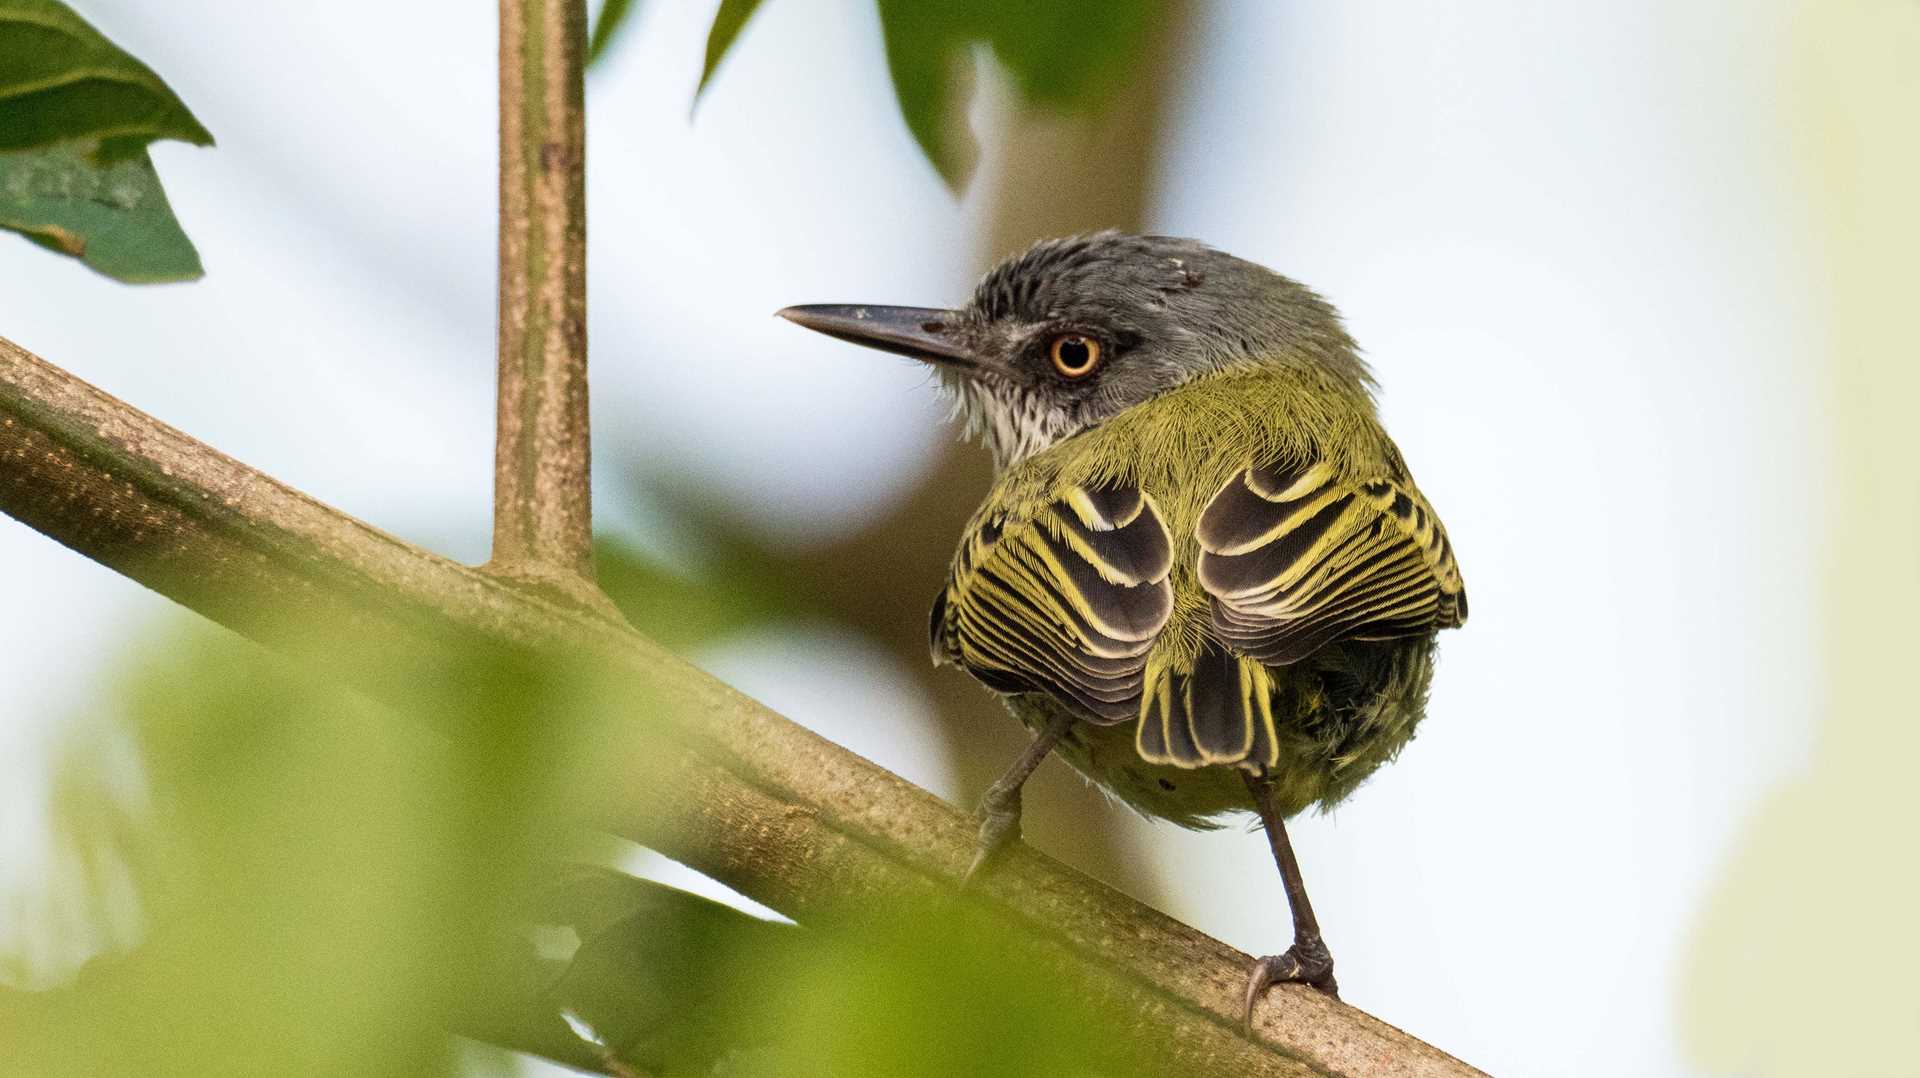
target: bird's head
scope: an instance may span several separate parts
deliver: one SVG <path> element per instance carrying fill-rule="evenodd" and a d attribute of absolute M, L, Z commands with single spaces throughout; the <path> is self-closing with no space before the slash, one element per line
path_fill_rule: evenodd
<path fill-rule="evenodd" d="M 1372 383 L 1334 309 L 1310 290 L 1267 269 L 1186 239 L 1107 232 L 1041 242 L 986 273 L 967 307 L 946 309 L 857 305 L 811 305 L 786 308 L 778 314 L 802 326 L 854 343 L 910 356 L 935 366 L 971 432 L 983 438 L 1001 469 L 1201 376 L 1240 367 L 1268 365 L 1292 368 L 1337 388 L 1365 395 Z"/>

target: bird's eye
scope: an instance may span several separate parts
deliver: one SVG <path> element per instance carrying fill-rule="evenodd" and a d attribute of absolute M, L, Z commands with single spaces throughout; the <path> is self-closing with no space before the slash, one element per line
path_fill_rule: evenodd
<path fill-rule="evenodd" d="M 1101 364 L 1102 350 L 1100 343 L 1093 338 L 1080 334 L 1064 334 L 1053 339 L 1050 348 L 1051 361 L 1056 371 L 1063 377 L 1069 379 L 1080 379 L 1089 375 Z"/>

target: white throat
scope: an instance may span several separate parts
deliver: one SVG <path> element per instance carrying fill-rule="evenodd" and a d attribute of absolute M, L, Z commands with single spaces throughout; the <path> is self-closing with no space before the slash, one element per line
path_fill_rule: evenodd
<path fill-rule="evenodd" d="M 953 416 L 961 421 L 966 437 L 979 437 L 993 456 L 996 472 L 1004 471 L 1077 431 L 1071 418 L 1062 408 L 1001 382 L 983 383 L 964 378 L 942 379 L 954 397 Z"/>

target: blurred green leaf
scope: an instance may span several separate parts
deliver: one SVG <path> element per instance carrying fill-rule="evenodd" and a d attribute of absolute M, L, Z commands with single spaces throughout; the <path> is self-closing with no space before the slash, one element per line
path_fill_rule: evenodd
<path fill-rule="evenodd" d="M 753 1019 L 757 999 L 767 991 L 766 972 L 785 963 L 802 936 L 795 926 L 760 919 L 687 892 L 591 866 L 573 866 L 542 892 L 531 914 L 538 923 L 567 926 L 577 933 L 580 943 L 567 968 L 546 994 L 551 1003 L 610 1053 L 653 1074 L 707 1074 L 721 1057 L 764 1040 L 772 1032 Z"/>
<path fill-rule="evenodd" d="M 117 47 L 58 0 L 0 0 L 0 227 L 18 232 L 42 247 L 75 257 L 110 278 L 137 283 L 189 280 L 203 275 L 199 258 L 171 211 L 146 150 L 150 142 L 166 138 L 207 146 L 213 137 L 152 70 Z"/>
<path fill-rule="evenodd" d="M 65 5 L 54 0 L 0 0 L 0 151 L 21 150 L 75 140 L 94 142 L 107 156 L 126 156 L 157 139 L 177 139 L 199 145 L 212 144 L 212 136 L 153 71 L 114 45 Z"/>
<path fill-rule="evenodd" d="M 976 163 L 977 150 L 964 114 L 971 95 L 971 46 L 986 44 L 1010 74 L 1018 91 L 1033 104 L 1062 111 L 1090 110 L 1125 80 L 1140 61 L 1148 33 L 1161 12 L 1161 0 L 1052 0 L 1046 4 L 1018 0 L 877 0 L 891 77 L 904 121 L 927 157 L 954 190 L 963 189 Z M 701 91 L 757 6 L 759 0 L 723 0 L 709 34 Z"/>
<path fill-rule="evenodd" d="M 146 150 L 102 166 L 85 143 L 69 143 L 41 150 L 0 153 L 0 228 L 16 231 L 44 247 L 79 259 L 92 269 L 124 283 L 150 283 L 191 280 L 204 275 L 199 255 L 174 216 Z"/>
<path fill-rule="evenodd" d="M 409 1075 L 446 1072 L 448 1016 L 468 1010 L 492 963 L 489 944 L 573 827 L 592 726 L 605 716 L 632 714 L 592 672 L 549 659 L 475 647 L 441 677 L 415 679 L 401 711 L 337 686 L 338 667 L 310 668 L 201 625 L 188 623 L 144 644 L 145 660 L 123 692 L 124 734 L 137 746 L 142 772 L 121 784 L 147 826 L 130 830 L 122 812 L 96 795 L 55 806 L 67 847 L 121 854 L 119 878 L 136 899 L 143 937 L 131 955 L 99 961 L 39 1016 L 0 1015 L 0 1037 L 24 1058 L 59 1061 L 38 1073 Z M 355 637 L 354 625 L 302 625 L 309 636 Z M 98 754 L 75 755 L 66 769 L 103 770 Z M 399 680 L 399 673 L 355 672 L 353 681 Z M 83 781 L 62 787 L 97 792 L 100 782 Z M 88 872 L 86 886 L 116 875 Z M 381 662 L 375 653 L 345 661 Z"/>
<path fill-rule="evenodd" d="M 709 31 L 702 74 L 695 92 L 696 101 L 705 91 L 718 66 L 747 22 L 758 8 L 761 0 L 722 0 Z"/>
<path fill-rule="evenodd" d="M 908 894 L 857 908 L 818 911 L 806 929 L 765 921 L 684 892 L 587 865 L 563 872 L 530 904 L 529 915 L 539 923 L 565 925 L 578 932 L 579 947 L 547 995 L 579 1028 L 624 1062 L 660 1076 L 727 1075 L 746 1078 L 820 1074 L 844 1078 L 971 1076 L 1002 1078 L 1145 1074 L 1153 1047 L 1100 1011 L 1098 991 L 1040 959 L 965 902 Z"/>
<path fill-rule="evenodd" d="M 624 29 L 636 7 L 634 0 L 605 0 L 591 32 L 586 62 L 591 65 L 601 59 L 616 36 Z"/>
<path fill-rule="evenodd" d="M 767 922 L 693 894 L 594 865 L 562 864 L 551 867 L 549 880 L 528 893 L 512 924 L 499 936 L 489 968 L 470 987 L 473 1006 L 451 1016 L 452 1028 L 466 1036 L 530 1052 L 582 1069 L 600 1070 L 611 1057 L 642 1066 L 648 1075 L 709 1073 L 714 1062 L 737 1048 L 738 985 L 775 961 L 799 930 L 790 925 Z"/>
<path fill-rule="evenodd" d="M 1022 96 L 1035 104 L 1062 111 L 1088 110 L 1125 79 L 1141 58 L 1141 51 L 1159 7 L 1159 0 L 1075 0 L 1038 4 L 1007 0 L 977 0 L 949 4 L 934 0 L 879 0 L 889 66 L 904 119 L 928 158 L 955 190 L 964 186 L 977 160 L 977 149 L 963 115 L 970 96 L 971 63 L 967 48 L 975 43 L 986 43 L 1009 73 Z"/>
<path fill-rule="evenodd" d="M 299 623 L 266 635 L 310 640 L 323 665 L 277 656 L 199 622 L 177 622 L 142 643 L 139 665 L 120 692 L 121 737 L 137 749 L 140 770 L 116 766 L 102 736 L 63 766 L 55 817 L 80 869 L 61 877 L 57 925 L 108 917 L 116 904 L 90 892 L 123 890 L 141 930 L 57 989 L 0 995 L 1 1071 L 38 1074 L 439 1075 L 457 1071 L 447 1028 L 593 1069 L 612 1055 L 660 1076 L 1058 1076 L 1143 1074 L 1141 1033 L 1115 1028 L 1099 993 L 961 898 L 904 894 L 843 909 L 810 909 L 805 929 L 757 919 L 713 902 L 598 868 L 559 865 L 583 821 L 601 818 L 600 793 L 622 781 L 607 765 L 648 712 L 627 680 L 571 660 L 479 644 L 431 672 L 406 669 L 360 626 Z M 641 565 L 630 599 L 664 616 L 714 592 L 669 582 Z M 755 617 L 754 575 L 735 575 L 734 617 Z M 400 686 L 378 703 L 340 684 Z"/>
<path fill-rule="evenodd" d="M 805 597 L 769 570 L 764 558 L 757 558 L 737 539 L 717 529 L 712 519 L 699 515 L 699 505 L 674 506 L 676 523 L 696 536 L 706 561 L 692 577 L 674 571 L 621 540 L 605 536 L 596 539 L 596 564 L 599 584 L 635 628 L 678 653 L 686 656 L 724 637 L 760 625 L 792 618 L 809 612 Z"/>
<path fill-rule="evenodd" d="M 891 1078 L 902 1075 L 978 1078 L 1126 1078 L 1163 1072 L 1153 1065 L 1152 1031 L 1122 1028 L 1097 987 L 1061 970 L 966 901 L 900 896 L 881 907 L 822 912 L 783 965 L 763 970 L 755 1010 L 739 1019 L 767 1032 L 758 1050 L 728 1073 L 744 1076 L 833 1075 L 837 1078 Z"/>

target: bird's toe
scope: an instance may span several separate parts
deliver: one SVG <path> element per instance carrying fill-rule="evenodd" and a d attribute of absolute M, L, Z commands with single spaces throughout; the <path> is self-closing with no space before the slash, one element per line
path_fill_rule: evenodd
<path fill-rule="evenodd" d="M 1322 940 L 1298 940 L 1283 954 L 1262 957 L 1256 961 L 1250 973 L 1244 1000 L 1244 1020 L 1251 1029 L 1254 1007 L 1268 987 L 1281 983 L 1304 983 L 1337 1000 L 1339 996 L 1337 983 L 1334 977 L 1332 956 Z"/>

